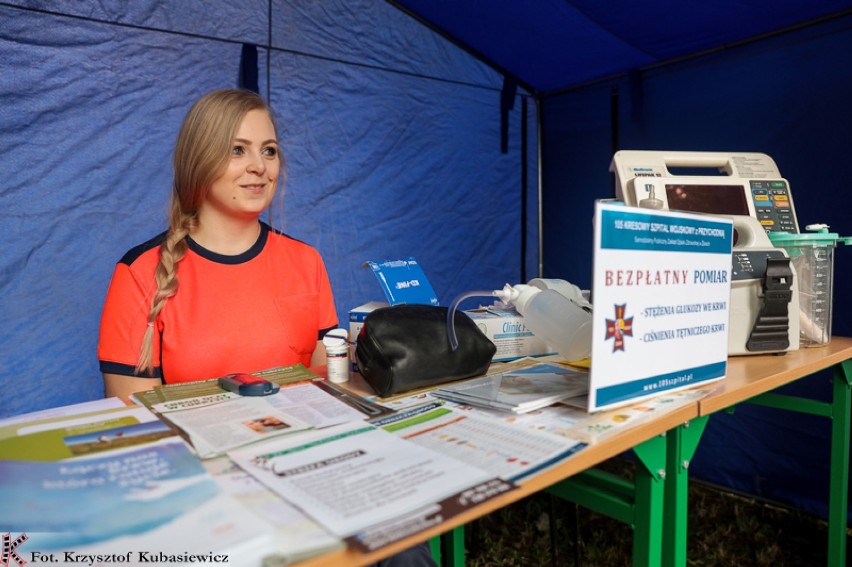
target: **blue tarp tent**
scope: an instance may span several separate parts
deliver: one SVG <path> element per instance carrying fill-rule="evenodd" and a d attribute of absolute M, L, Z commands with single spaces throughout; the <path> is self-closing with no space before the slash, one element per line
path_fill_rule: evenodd
<path fill-rule="evenodd" d="M 95 351 L 100 308 L 114 262 L 130 247 L 163 230 L 170 175 L 170 153 L 180 119 L 194 99 L 213 88 L 236 85 L 256 73 L 259 91 L 269 98 L 279 118 L 288 171 L 284 201 L 272 209 L 272 224 L 320 249 L 328 265 L 341 322 L 350 308 L 381 295 L 362 262 L 416 256 L 445 304 L 465 290 L 498 288 L 539 274 L 567 279 L 587 288 L 590 284 L 592 200 L 613 195 L 608 163 L 616 149 L 664 149 L 762 151 L 773 157 L 790 183 L 801 223 L 824 222 L 845 235 L 852 231 L 844 186 L 852 176 L 852 110 L 852 1 L 659 2 L 518 0 L 296 1 L 292 0 L 84 2 L 17 0 L 0 4 L 0 168 L 5 177 L 0 203 L 4 236 L 0 285 L 5 319 L 0 336 L 0 417 L 102 396 Z M 823 514 L 827 459 L 826 424 L 744 407 L 733 416 L 714 416 L 693 463 L 693 475 Z M 842 292 L 852 270 L 852 258 L 837 252 L 834 334 L 850 335 L 850 297 Z M 820 376 L 794 386 L 816 396 L 828 396 L 827 378 Z"/>

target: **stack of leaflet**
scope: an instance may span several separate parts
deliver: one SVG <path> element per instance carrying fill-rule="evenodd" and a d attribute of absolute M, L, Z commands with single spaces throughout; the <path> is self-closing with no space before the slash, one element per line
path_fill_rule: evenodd
<path fill-rule="evenodd" d="M 555 364 L 542 363 L 529 367 L 474 379 L 445 385 L 432 392 L 434 396 L 458 403 L 479 407 L 491 408 L 518 413 L 524 413 L 547 406 L 570 398 L 588 394 L 588 371 Z"/>
<path fill-rule="evenodd" d="M 229 563 L 233 567 L 255 567 L 268 560 L 301 558 L 339 547 L 343 544 L 316 524 L 306 527 L 308 519 L 303 517 L 300 526 L 304 540 L 283 546 L 277 536 L 281 528 L 264 518 L 219 485 L 181 438 L 145 407 L 127 407 L 117 397 L 0 420 L 0 502 L 0 533 L 22 533 L 26 542 L 17 549 L 26 562 L 31 551 L 69 553 L 91 563 L 95 557 L 113 557 L 105 561 L 130 565 L 202 563 L 208 565 Z M 323 537 L 304 536 L 311 527 Z"/>

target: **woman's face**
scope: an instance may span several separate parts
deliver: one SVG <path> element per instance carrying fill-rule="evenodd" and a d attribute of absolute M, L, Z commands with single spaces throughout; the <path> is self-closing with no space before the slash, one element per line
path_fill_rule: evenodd
<path fill-rule="evenodd" d="M 199 212 L 203 217 L 208 215 L 249 218 L 257 218 L 271 202 L 275 193 L 281 164 L 278 145 L 273 125 L 266 111 L 257 109 L 250 111 L 245 115 L 232 142 L 229 161 L 225 169 L 213 182 Z"/>

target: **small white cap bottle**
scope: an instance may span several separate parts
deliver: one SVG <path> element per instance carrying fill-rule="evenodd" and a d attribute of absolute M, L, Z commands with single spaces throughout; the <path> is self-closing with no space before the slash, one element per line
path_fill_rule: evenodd
<path fill-rule="evenodd" d="M 330 331 L 324 336 L 323 341 L 327 355 L 327 374 L 329 381 L 337 383 L 343 383 L 349 380 L 350 361 L 349 356 L 348 331 L 342 328 L 338 328 Z"/>

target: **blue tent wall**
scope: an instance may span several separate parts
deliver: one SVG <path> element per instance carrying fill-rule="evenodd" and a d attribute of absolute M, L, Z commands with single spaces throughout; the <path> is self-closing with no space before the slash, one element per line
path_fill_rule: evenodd
<path fill-rule="evenodd" d="M 544 174 L 544 275 L 565 278 L 585 287 L 591 285 L 592 199 L 615 196 L 608 168 L 614 149 L 658 149 L 712 151 L 759 151 L 772 156 L 791 185 L 800 224 L 825 223 L 844 236 L 852 234 L 852 206 L 845 193 L 852 171 L 852 58 L 852 17 L 699 59 L 638 73 L 620 80 L 545 99 L 543 127 Z M 741 491 L 796 506 L 820 515 L 826 515 L 829 440 L 827 419 L 744 405 L 732 415 L 722 414 L 712 417 L 690 468 L 690 475 Z M 852 298 L 846 291 L 852 278 L 852 251 L 840 246 L 835 256 L 834 335 L 852 335 Z M 798 394 L 823 399 L 830 399 L 829 373 L 820 373 L 786 389 Z"/>
<path fill-rule="evenodd" d="M 272 207 L 271 220 L 284 231 L 317 247 L 327 263 L 342 325 L 351 307 L 382 297 L 374 278 L 360 265 L 367 260 L 416 256 L 444 304 L 460 292 L 517 281 L 521 272 L 521 92 L 509 117 L 509 151 L 500 152 L 500 105 L 502 76 L 385 3 L 332 1 L 168 2 L 153 0 L 83 3 L 58 0 L 51 2 L 7 2 L 0 6 L 0 167 L 4 174 L 0 205 L 3 233 L 0 284 L 4 322 L 0 331 L 0 417 L 102 397 L 96 352 L 99 312 L 114 264 L 128 248 L 164 230 L 173 141 L 184 113 L 199 95 L 216 88 L 237 86 L 242 43 L 258 45 L 259 91 L 268 95 L 278 117 L 288 170 L 283 202 Z"/>

